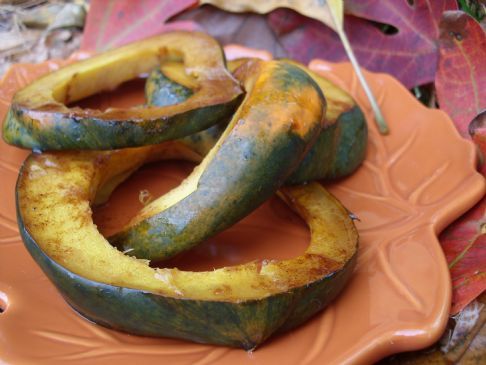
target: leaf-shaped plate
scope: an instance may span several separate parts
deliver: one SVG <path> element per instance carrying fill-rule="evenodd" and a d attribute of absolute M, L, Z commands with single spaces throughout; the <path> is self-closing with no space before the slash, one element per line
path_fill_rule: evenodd
<path fill-rule="evenodd" d="M 461 138 L 448 117 L 441 111 L 427 109 L 414 100 L 407 90 L 390 76 L 366 73 L 367 78 L 380 104 L 391 130 L 389 136 L 380 136 L 371 122 L 369 149 L 365 163 L 354 175 L 329 187 L 360 220 L 357 224 L 362 239 L 357 269 L 354 277 L 341 296 L 327 310 L 296 330 L 274 338 L 252 354 L 236 349 L 195 344 L 171 339 L 142 338 L 112 331 L 88 322 L 72 311 L 30 257 L 20 240 L 15 219 L 14 186 L 19 167 L 27 153 L 0 142 L 0 174 L 2 183 L 0 213 L 0 305 L 5 309 L 0 315 L 0 362 L 10 364 L 26 363 L 49 364 L 159 363 L 180 364 L 335 364 L 370 363 L 391 353 L 423 348 L 439 337 L 446 323 L 450 304 L 450 281 L 447 265 L 437 239 L 437 233 L 476 202 L 484 194 L 484 180 L 475 170 L 475 149 L 471 143 Z M 309 236 L 305 226 L 278 199 L 272 199 L 234 227 L 170 263 L 184 269 L 201 270 L 248 261 L 257 258 L 279 259 L 296 255 L 305 249 Z M 145 167 L 116 191 L 110 202 L 95 212 L 95 220 L 104 233 L 122 224 L 139 207 L 138 196 L 140 190 L 147 189 L 154 195 L 162 193 L 179 182 L 192 168 L 187 163 L 167 162 Z M 15 65 L 5 76 L 0 85 L 0 118 L 4 115 L 14 91 L 63 62 L 50 62 L 39 65 Z M 313 61 L 311 67 L 335 80 L 355 96 L 370 119 L 372 115 L 350 65 Z M 87 101 L 85 105 L 104 107 L 143 103 L 142 84 L 134 82 L 112 92 Z M 252 56 L 252 51 L 232 46 L 232 52 Z"/>

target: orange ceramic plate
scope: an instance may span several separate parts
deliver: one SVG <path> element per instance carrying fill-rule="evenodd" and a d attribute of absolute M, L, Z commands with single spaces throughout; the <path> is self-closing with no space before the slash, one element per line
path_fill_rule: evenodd
<path fill-rule="evenodd" d="M 14 186 L 19 167 L 27 153 L 0 142 L 0 250 L 0 306 L 5 309 L 0 315 L 0 363 L 15 364 L 130 364 L 134 363 L 155 364 L 339 364 L 370 363 L 392 353 L 422 348 L 429 345 L 439 337 L 447 320 L 450 301 L 450 281 L 447 266 L 437 239 L 437 233 L 476 202 L 484 194 L 484 180 L 475 170 L 475 147 L 459 136 L 450 120 L 443 112 L 422 107 L 397 80 L 385 75 L 365 73 L 392 131 L 388 137 L 380 136 L 371 121 L 369 148 L 365 163 L 353 176 L 328 187 L 361 220 L 357 224 L 361 237 L 359 260 L 355 276 L 338 300 L 323 313 L 296 330 L 271 340 L 252 354 L 236 349 L 195 344 L 178 340 L 135 337 L 106 329 L 88 322 L 73 312 L 30 257 L 20 241 L 15 217 Z M 234 227 L 171 263 L 183 268 L 198 270 L 243 262 L 256 258 L 286 258 L 304 251 L 309 235 L 305 227 L 278 199 L 273 199 Z M 111 201 L 95 213 L 95 220 L 103 231 L 107 232 L 118 226 L 140 207 L 137 194 L 143 188 L 156 195 L 177 184 L 191 169 L 189 164 L 170 162 L 146 167 L 116 191 Z M 4 116 L 14 91 L 42 74 L 58 67 L 57 61 L 37 65 L 17 65 L 6 74 L 0 85 L 0 118 Z M 335 80 L 355 96 L 371 120 L 371 113 L 350 65 L 313 61 L 311 68 Z M 86 102 L 92 106 L 128 105 L 143 102 L 141 83 L 132 83 L 112 93 Z M 240 55 L 252 55 L 248 50 L 232 46 L 231 51 Z"/>

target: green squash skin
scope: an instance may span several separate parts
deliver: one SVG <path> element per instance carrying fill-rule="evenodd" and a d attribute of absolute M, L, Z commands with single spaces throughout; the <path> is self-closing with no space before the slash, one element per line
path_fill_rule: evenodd
<path fill-rule="evenodd" d="M 322 130 L 320 135 L 315 143 L 293 173 L 284 184 L 289 185 L 301 184 L 313 180 L 335 180 L 349 175 L 357 169 L 365 158 L 367 142 L 367 125 L 364 115 L 359 106 L 355 105 L 340 115 L 336 122 Z M 177 83 L 164 75 L 159 68 L 150 73 L 146 83 L 146 97 L 149 103 L 159 106 L 164 106 L 182 102 L 190 95 L 191 90 Z M 184 137 L 179 141 L 202 156 L 205 156 L 216 142 L 225 129 L 227 122 L 224 118 L 221 122 L 203 131 Z"/>
<path fill-rule="evenodd" d="M 198 188 L 192 193 L 175 204 L 160 212 L 143 220 L 113 236 L 109 239 L 112 244 L 121 250 L 139 258 L 154 260 L 161 260 L 169 258 L 194 246 L 237 222 L 259 206 L 278 190 L 298 164 L 320 133 L 322 126 L 321 122 L 323 114 L 317 115 L 304 135 L 290 131 L 274 133 L 275 117 L 266 109 L 267 99 L 265 98 L 259 107 L 251 106 L 252 117 L 247 120 L 242 116 L 225 140 L 217 153 L 207 166 L 199 179 Z M 318 98 L 324 108 L 325 102 L 320 89 L 308 74 L 294 66 L 283 62 L 278 62 L 266 67 L 265 72 L 273 72 L 264 87 L 280 90 L 292 89 L 304 91 L 310 98 Z"/>
<path fill-rule="evenodd" d="M 238 97 L 227 103 L 203 107 L 174 115 L 163 120 L 127 121 L 122 123 L 92 118 L 86 118 L 66 117 L 61 114 L 55 115 L 52 122 L 40 128 L 20 109 L 11 108 L 4 123 L 3 130 L 3 138 L 7 143 L 41 151 L 50 150 L 75 149 L 88 149 L 97 150 L 139 146 L 153 144 L 186 136 L 208 128 L 223 119 L 229 118 L 240 103 L 242 97 Z"/>
<path fill-rule="evenodd" d="M 290 185 L 301 184 L 313 180 L 334 180 L 348 176 L 356 170 L 364 159 L 366 154 L 367 138 L 367 123 L 361 110 L 357 105 L 347 111 L 342 113 L 334 124 L 329 126 L 322 131 L 317 141 L 304 158 L 293 174 L 287 179 L 286 184 Z"/>
<path fill-rule="evenodd" d="M 330 163 L 331 167 L 326 175 L 327 178 L 334 179 L 342 178 L 354 172 L 359 167 L 366 157 L 368 134 L 368 130 L 365 117 L 361 109 L 357 105 L 339 116 L 337 125 L 340 130 L 336 151 L 333 162 Z"/>
<path fill-rule="evenodd" d="M 145 95 L 148 105 L 165 106 L 177 104 L 183 102 L 193 95 L 193 90 L 175 82 L 166 77 L 162 71 L 158 68 L 150 73 L 145 85 Z"/>
<path fill-rule="evenodd" d="M 356 252 L 343 268 L 313 283 L 262 299 L 238 302 L 222 302 L 172 298 L 145 291 L 105 284 L 87 279 L 68 270 L 46 255 L 25 229 L 22 218 L 19 212 L 17 195 L 17 219 L 23 241 L 30 254 L 73 309 L 84 317 L 100 325 L 133 334 L 145 336 L 177 338 L 202 343 L 238 347 L 247 350 L 254 349 L 272 335 L 287 331 L 303 323 L 326 307 L 342 290 L 352 274 L 356 263 Z"/>

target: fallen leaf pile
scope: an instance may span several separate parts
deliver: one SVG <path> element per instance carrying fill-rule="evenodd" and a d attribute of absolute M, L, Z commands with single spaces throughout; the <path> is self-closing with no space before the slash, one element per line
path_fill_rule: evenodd
<path fill-rule="evenodd" d="M 20 0 L 16 1 L 4 0 L 0 2 L 0 75 L 4 74 L 7 69 L 13 64 L 21 62 L 38 63 L 53 58 L 66 58 L 79 48 L 82 36 L 82 29 L 84 25 L 86 14 L 86 2 L 82 0 L 71 2 L 62 2 L 51 0 Z"/>

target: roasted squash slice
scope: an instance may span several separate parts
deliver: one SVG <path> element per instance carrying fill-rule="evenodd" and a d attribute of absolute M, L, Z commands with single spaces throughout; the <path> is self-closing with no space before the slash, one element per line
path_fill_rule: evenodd
<path fill-rule="evenodd" d="M 147 261 L 127 256 L 110 245 L 98 231 L 92 220 L 90 205 L 108 192 L 127 175 L 145 162 L 174 152 L 168 144 L 97 153 L 88 151 L 33 154 L 27 159 L 21 170 L 16 189 L 17 210 L 20 233 L 29 252 L 72 307 L 83 316 L 101 325 L 139 335 L 172 337 L 201 342 L 253 349 L 273 334 L 288 330 L 302 323 L 323 309 L 341 290 L 351 275 L 356 262 L 358 235 L 346 209 L 317 183 L 285 188 L 278 193 L 309 225 L 311 232 L 311 243 L 303 255 L 284 261 L 259 261 L 207 272 L 187 272 L 174 269 L 156 269 L 149 267 Z"/>
<path fill-rule="evenodd" d="M 151 144 L 185 136 L 207 128 L 231 114 L 241 100 L 242 91 L 237 82 L 226 69 L 224 55 L 220 46 L 213 38 L 202 33 L 181 31 L 167 33 L 122 47 L 70 65 L 39 79 L 16 93 L 3 126 L 3 137 L 6 142 L 25 148 L 43 150 L 84 149 L 110 149 Z M 163 60 L 177 60 L 183 62 L 185 70 L 194 80 L 194 94 L 181 104 L 162 107 L 135 107 L 124 109 L 92 110 L 66 106 L 71 103 L 101 91 L 113 89 L 124 82 L 149 72 Z"/>
<path fill-rule="evenodd" d="M 218 141 L 192 173 L 180 186 L 144 207 L 123 230 L 110 238 L 111 242 L 123 251 L 129 251 L 131 255 L 152 260 L 166 259 L 192 247 L 200 242 L 232 225 L 252 211 L 276 192 L 302 159 L 321 131 L 325 109 L 325 101 L 319 88 L 308 74 L 288 62 L 253 60 L 238 68 L 235 77 L 241 81 L 247 93 L 244 100 Z"/>
<path fill-rule="evenodd" d="M 355 171 L 365 157 L 367 141 L 367 124 L 361 109 L 350 95 L 331 81 L 313 72 L 304 66 L 296 62 L 288 61 L 306 71 L 320 87 L 325 95 L 327 104 L 326 116 L 327 128 L 323 129 L 317 141 L 294 172 L 287 180 L 286 184 L 296 184 L 319 179 L 330 180 L 344 177 Z M 147 79 L 145 92 L 148 103 L 159 106 L 169 105 L 183 102 L 193 93 L 194 85 L 194 80 L 185 73 L 183 65 L 179 62 L 165 62 L 152 71 Z M 184 137 L 179 141 L 203 157 L 212 148 L 224 130 L 228 122 L 227 119 L 201 132 Z M 241 59 L 228 62 L 228 69 L 233 72 L 239 67 L 250 60 L 246 59 Z"/>

